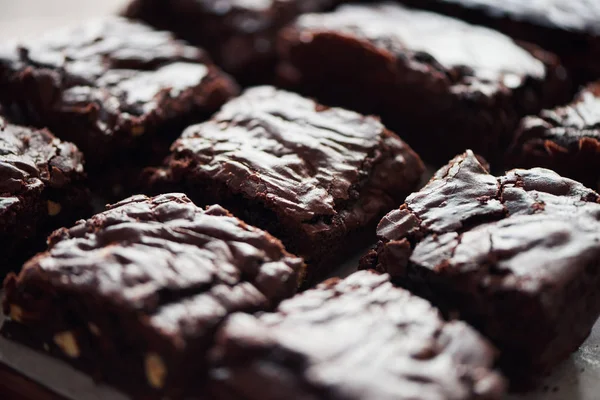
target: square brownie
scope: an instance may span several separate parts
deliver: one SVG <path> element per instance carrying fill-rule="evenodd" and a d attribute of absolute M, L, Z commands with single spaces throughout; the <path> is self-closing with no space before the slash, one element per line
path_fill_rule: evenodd
<path fill-rule="evenodd" d="M 276 306 L 279 301 L 294 294 L 304 267 L 302 260 L 286 252 L 280 242 L 265 232 L 247 225 L 216 204 L 203 211 L 181 194 L 167 194 L 152 198 L 136 196 L 123 201 L 69 229 L 58 230 L 50 237 L 48 250 L 31 259 L 18 275 L 10 274 L 5 281 L 3 309 L 8 318 L 1 331 L 4 336 L 60 358 L 99 380 L 113 385 L 136 398 L 183 398 L 187 390 L 200 384 L 206 371 L 206 351 L 212 344 L 215 330 L 229 313 L 267 310 Z"/>
<path fill-rule="evenodd" d="M 311 100 L 292 93 L 266 86 L 249 89 L 241 96 L 229 102 L 208 122 L 189 127 L 174 144 L 164 167 L 149 171 L 149 185 L 155 191 L 175 190 L 185 192 L 198 204 L 221 204 L 243 220 L 266 230 L 283 241 L 289 250 L 305 258 L 309 264 L 308 281 L 313 281 L 331 271 L 336 262 L 369 242 L 371 233 L 369 226 L 374 226 L 381 215 L 402 202 L 405 195 L 411 192 L 419 182 L 424 168 L 420 159 L 402 140 L 383 126 L 378 119 L 342 109 L 325 107 Z"/>
<path fill-rule="evenodd" d="M 506 165 L 513 167 L 523 167 L 528 168 L 536 166 L 549 168 L 563 175 L 579 181 L 588 186 L 598 189 L 600 181 L 600 82 L 593 83 L 582 89 L 571 103 L 556 108 L 541 111 L 538 115 L 527 117 L 523 119 L 513 142 L 508 151 Z"/>
<path fill-rule="evenodd" d="M 567 357 L 584 341 L 600 314 L 600 195 L 579 183 L 542 168 L 513 170 L 500 177 L 491 176 L 482 162 L 469 150 L 442 168 L 422 190 L 408 197 L 405 204 L 382 219 L 377 229 L 380 242 L 361 262 L 362 267 L 388 272 L 396 282 L 428 298 L 450 315 L 459 315 L 493 340 L 501 352 L 501 362 L 507 375 L 511 375 L 516 385 L 529 383 Z"/>
<path fill-rule="evenodd" d="M 206 49 L 219 65 L 244 83 L 273 83 L 275 60 L 275 44 L 278 31 L 297 16 L 307 12 L 327 11 L 339 0 L 216 0 L 133 0 L 125 10 L 124 15 L 133 19 L 140 19 L 153 26 L 174 32 L 180 37 Z"/>
<path fill-rule="evenodd" d="M 514 38 L 534 43 L 559 55 L 566 66 L 573 69 L 573 76 L 579 78 L 600 77 L 600 66 L 597 61 L 600 57 L 600 3 L 593 0 L 550 0 L 534 1 L 512 0 L 402 0 L 400 1 L 411 6 L 424 8 L 456 17 L 501 31 Z"/>
<path fill-rule="evenodd" d="M 218 332 L 215 347 L 212 352 L 215 365 L 211 368 L 208 393 L 210 398 L 225 400 L 278 400 L 282 399 L 373 400 L 409 399 L 414 400 L 490 400 L 503 398 L 505 382 L 493 369 L 496 350 L 474 330 L 461 322 L 446 322 L 428 302 L 392 285 L 388 276 L 362 271 L 342 280 L 335 278 L 282 303 L 276 312 L 263 314 L 257 317 L 240 314 L 233 314 Z"/>
<path fill-rule="evenodd" d="M 0 276 L 21 266 L 21 263 L 43 248 L 46 237 L 50 232 L 66 223 L 71 224 L 91 210 L 89 192 L 86 187 L 82 155 L 74 144 L 60 141 L 48 131 L 11 124 L 0 115 Z"/>
<path fill-rule="evenodd" d="M 330 13 L 303 15 L 280 33 L 279 50 L 281 61 L 279 70 L 282 84 L 317 98 L 326 104 L 346 107 L 363 113 L 379 115 L 386 126 L 400 134 L 426 161 L 439 165 L 470 147 L 494 163 L 499 148 L 506 148 L 521 117 L 566 100 L 571 88 L 565 72 L 556 57 L 533 46 L 519 44 L 501 33 L 435 13 L 410 9 L 391 3 L 365 5 L 345 5 Z"/>
<path fill-rule="evenodd" d="M 0 48 L 0 100 L 15 119 L 34 126 L 49 127 L 59 138 L 74 142 L 85 155 L 89 172 L 102 178 L 110 175 L 117 181 L 122 177 L 124 166 L 149 165 L 160 161 L 167 152 L 169 146 L 185 126 L 207 118 L 238 91 L 236 84 L 213 64 L 203 51 L 174 39 L 173 34 L 154 30 L 145 25 L 117 17 L 109 17 L 104 19 L 89 21 L 79 26 L 52 32 L 43 37 L 17 44 L 6 44 Z M 112 172 L 106 170 L 110 167 L 115 167 Z"/>

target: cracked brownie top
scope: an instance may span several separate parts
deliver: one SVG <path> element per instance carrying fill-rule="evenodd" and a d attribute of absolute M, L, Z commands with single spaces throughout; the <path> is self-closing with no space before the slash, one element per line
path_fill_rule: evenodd
<path fill-rule="evenodd" d="M 429 269 L 442 274 L 461 274 L 475 271 L 484 275 L 497 275 L 502 277 L 493 283 L 503 287 L 515 287 L 526 290 L 536 290 L 545 285 L 575 273 L 576 269 L 571 267 L 573 257 L 578 257 L 582 265 L 593 260 L 600 252 L 600 198 L 597 193 L 572 180 L 564 178 L 549 170 L 538 168 L 527 170 L 515 169 L 500 177 L 494 177 L 470 150 L 438 171 L 425 188 L 409 197 L 403 206 L 387 215 L 380 223 L 377 231 L 380 241 L 376 249 L 362 260 L 362 267 L 373 267 L 390 273 L 397 278 L 404 278 L 409 265 Z"/>
<path fill-rule="evenodd" d="M 83 166 L 83 156 L 73 144 L 59 140 L 46 130 L 40 130 L 9 124 L 0 116 L 0 216 L 19 205 L 25 196 L 38 195 L 47 187 L 60 188 L 67 186 L 74 180 L 80 180 L 84 177 Z"/>

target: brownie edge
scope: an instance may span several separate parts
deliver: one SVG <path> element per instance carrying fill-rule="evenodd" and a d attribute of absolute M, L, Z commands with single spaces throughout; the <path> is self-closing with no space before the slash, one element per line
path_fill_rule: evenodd
<path fill-rule="evenodd" d="M 468 151 L 438 171 L 424 188 L 408 197 L 405 204 L 382 219 L 377 230 L 379 241 L 376 247 L 361 260 L 361 268 L 373 268 L 390 274 L 395 283 L 404 286 L 429 299 L 449 315 L 459 316 L 477 328 L 495 343 L 501 352 L 501 364 L 516 386 L 528 385 L 566 358 L 583 343 L 600 314 L 600 195 L 579 183 L 542 168 L 516 169 L 498 177 L 491 175 L 472 152 Z"/>
<path fill-rule="evenodd" d="M 331 271 L 335 264 L 371 240 L 372 228 L 383 214 L 399 204 L 419 183 L 424 167 L 418 155 L 395 134 L 385 128 L 378 119 L 339 108 L 330 108 L 302 96 L 268 86 L 249 88 L 239 97 L 230 101 L 210 121 L 189 127 L 175 143 L 163 167 L 148 171 L 148 183 L 154 192 L 169 190 L 185 192 L 198 204 L 221 204 L 243 220 L 268 231 L 280 239 L 290 251 L 305 258 L 308 265 L 307 280 L 314 283 Z"/>
<path fill-rule="evenodd" d="M 497 162 L 498 149 L 506 149 L 521 117 L 567 100 L 571 89 L 567 74 L 557 57 L 535 46 L 516 42 L 502 33 L 435 13 L 407 8 L 392 2 L 372 4 L 349 4 L 340 6 L 334 12 L 306 14 L 281 31 L 278 46 L 280 65 L 278 69 L 282 85 L 318 99 L 323 103 L 348 108 L 366 114 L 379 115 L 388 128 L 397 132 L 427 161 L 437 166 L 446 163 L 448 159 L 470 147 L 493 165 Z"/>
<path fill-rule="evenodd" d="M 46 129 L 39 129 L 12 124 L 0 115 L 0 278 L 9 271 L 19 269 L 23 262 L 44 248 L 46 236 L 56 229 L 66 224 L 71 224 L 91 212 L 91 199 L 87 186 L 83 155 L 74 144 L 61 141 Z"/>
<path fill-rule="evenodd" d="M 563 175 L 581 182 L 588 186 L 598 190 L 600 181 L 600 82 L 595 82 L 583 88 L 577 96 L 568 104 L 551 109 L 543 110 L 538 114 L 529 116 L 524 118 L 507 153 L 505 165 L 509 167 L 519 167 L 523 168 L 542 167 L 549 168 Z"/>
<path fill-rule="evenodd" d="M 215 331 L 228 314 L 236 311 L 253 312 L 273 309 L 280 301 L 295 294 L 304 266 L 303 261 L 287 252 L 278 240 L 265 232 L 247 225 L 216 204 L 201 210 L 182 194 L 167 194 L 152 198 L 137 196 L 125 200 L 69 229 L 58 230 L 50 237 L 48 250 L 31 259 L 18 275 L 10 274 L 4 284 L 3 311 L 8 318 L 2 329 L 2 335 L 63 360 L 100 381 L 105 382 L 137 398 L 160 399 L 164 398 L 181 399 L 201 385 L 206 373 L 206 353 L 212 344 Z"/>

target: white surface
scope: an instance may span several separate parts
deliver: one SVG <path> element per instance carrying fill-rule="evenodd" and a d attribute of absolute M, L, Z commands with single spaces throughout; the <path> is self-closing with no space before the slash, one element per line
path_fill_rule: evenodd
<path fill-rule="evenodd" d="M 86 19 L 113 13 L 120 9 L 127 2 L 123 0 L 0 0 L 0 39 L 33 37 L 50 29 L 59 27 Z"/>

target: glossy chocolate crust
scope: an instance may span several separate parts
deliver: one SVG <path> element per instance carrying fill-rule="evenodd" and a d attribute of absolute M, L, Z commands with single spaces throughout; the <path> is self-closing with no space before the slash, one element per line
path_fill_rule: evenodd
<path fill-rule="evenodd" d="M 72 143 L 62 142 L 47 131 L 10 124 L 0 116 L 0 276 L 12 269 L 20 267 L 21 263 L 43 248 L 46 236 L 53 230 L 65 223 L 72 223 L 90 211 L 90 195 L 84 184 L 85 177 L 82 154 Z"/>
<path fill-rule="evenodd" d="M 101 168 L 104 172 L 108 161 L 124 153 L 127 160 L 145 159 L 157 140 L 164 142 L 164 152 L 181 129 L 191 122 L 200 120 L 215 111 L 228 99 L 237 93 L 237 88 L 230 78 L 213 65 L 203 51 L 174 39 L 173 34 L 154 30 L 144 25 L 116 17 L 109 17 L 99 20 L 88 21 L 77 27 L 60 30 L 28 42 L 0 46 L 0 98 L 8 112 L 29 124 L 50 127 L 57 136 L 75 143 L 82 150 L 91 169 Z"/>
<path fill-rule="evenodd" d="M 165 167 L 154 171 L 150 179 L 153 190 L 182 190 L 199 204 L 222 204 L 243 220 L 267 230 L 282 240 L 289 250 L 306 258 L 309 265 L 308 280 L 312 281 L 330 271 L 337 261 L 356 249 L 352 243 L 364 244 L 370 234 L 369 225 L 373 226 L 381 215 L 402 202 L 405 195 L 416 188 L 424 168 L 421 160 L 406 144 L 374 118 L 337 108 L 328 108 L 295 94 L 266 86 L 247 90 L 242 96 L 229 102 L 210 121 L 188 128 L 172 147 L 172 153 Z"/>
<path fill-rule="evenodd" d="M 280 29 L 299 15 L 309 12 L 326 11 L 340 0 L 169 0 L 133 0 L 123 13 L 129 18 L 140 19 L 156 27 L 174 32 L 180 37 L 206 49 L 220 66 L 244 83 L 264 83 L 273 81 L 275 61 L 275 43 L 277 34 Z"/>
<path fill-rule="evenodd" d="M 278 51 L 282 62 L 278 69 L 282 83 L 319 99 L 326 104 L 339 105 L 365 113 L 379 115 L 387 126 L 400 134 L 425 160 L 440 165 L 466 148 L 472 148 L 485 156 L 496 155 L 499 149 L 507 146 L 520 118 L 567 99 L 570 84 L 556 57 L 533 46 L 522 47 L 503 34 L 434 13 L 409 9 L 390 3 L 374 5 L 348 5 L 339 7 L 335 12 L 322 14 L 306 14 L 281 32 Z"/>
<path fill-rule="evenodd" d="M 239 314 L 232 315 L 218 333 L 214 351 L 215 367 L 211 370 L 208 391 L 210 398 L 226 400 L 272 400 L 287 399 L 356 400 L 437 399 L 441 400 L 482 399 L 502 399 L 504 391 L 504 381 L 493 369 L 496 350 L 472 329 L 462 322 L 445 322 L 428 302 L 392 285 L 388 276 L 362 270 L 343 280 L 335 278 L 282 303 L 276 313 L 269 313 L 256 317 Z"/>
<path fill-rule="evenodd" d="M 598 189 L 600 180 L 600 83 L 593 83 L 584 88 L 572 102 L 564 106 L 542 111 L 536 116 L 530 116 L 523 119 L 514 141 L 508 152 L 506 164 L 511 167 L 523 167 L 527 168 L 536 166 L 549 168 L 563 175 L 579 181 L 588 186 Z"/>
<path fill-rule="evenodd" d="M 405 4 L 416 7 L 424 8 L 456 17 L 478 24 L 484 25 L 503 32 L 514 38 L 534 43 L 558 54 L 567 66 L 574 69 L 573 75 L 578 78 L 584 77 L 589 78 L 600 76 L 600 66 L 597 61 L 600 56 L 600 3 L 588 0 L 551 0 L 533 1 L 511 0 L 401 0 Z"/>
<path fill-rule="evenodd" d="M 212 343 L 215 330 L 227 315 L 235 311 L 248 312 L 272 309 L 281 300 L 294 294 L 304 267 L 302 260 L 286 252 L 280 242 L 265 232 L 247 225 L 231 215 L 220 206 L 211 206 L 203 211 L 182 194 L 167 194 L 152 198 L 136 195 L 69 229 L 58 230 L 49 238 L 49 249 L 30 260 L 19 275 L 10 274 L 5 281 L 4 312 L 9 318 L 2 331 L 3 335 L 62 358 L 93 376 L 139 398 L 180 398 L 192 386 L 199 385 L 205 372 L 206 350 Z"/>
<path fill-rule="evenodd" d="M 410 196 L 401 208 L 390 213 L 381 221 L 377 229 L 380 242 L 361 262 L 361 268 L 371 268 L 389 273 L 396 283 L 403 285 L 430 299 L 450 314 L 456 313 L 479 329 L 496 343 L 501 352 L 501 361 L 506 371 L 518 384 L 547 371 L 574 351 L 585 339 L 600 314 L 600 198 L 597 193 L 576 182 L 545 169 L 514 170 L 499 178 L 490 175 L 473 153 L 468 151 L 437 172 L 427 186 Z"/>

